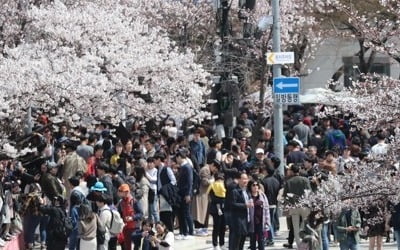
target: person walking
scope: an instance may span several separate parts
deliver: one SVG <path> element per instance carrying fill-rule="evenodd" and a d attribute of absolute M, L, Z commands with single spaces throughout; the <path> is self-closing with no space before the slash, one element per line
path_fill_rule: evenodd
<path fill-rule="evenodd" d="M 344 208 L 341 212 L 338 219 L 337 224 L 337 236 L 340 243 L 340 250 L 358 250 L 358 245 L 360 241 L 360 236 L 359 234 L 361 226 L 361 218 L 360 214 L 357 209 L 348 208 Z"/>
<path fill-rule="evenodd" d="M 306 177 L 300 176 L 299 171 L 301 170 L 297 164 L 290 164 L 288 170 L 288 175 L 293 177 L 289 178 L 284 186 L 284 197 L 290 204 L 295 205 L 301 197 L 305 194 L 306 190 L 311 190 L 310 182 Z M 300 236 L 299 238 L 300 229 L 302 229 L 304 225 L 304 222 L 308 216 L 310 212 L 308 208 L 302 207 L 293 208 L 289 209 L 289 214 L 291 218 L 293 226 L 293 230 L 294 236 L 297 246 L 301 243 Z"/>
<path fill-rule="evenodd" d="M 269 205 L 269 209 L 270 221 L 271 223 L 269 229 L 269 233 L 268 233 L 266 245 L 270 246 L 274 245 L 274 235 L 277 228 L 276 216 L 278 200 L 277 200 L 280 188 L 280 184 L 278 180 L 274 175 L 275 171 L 272 167 L 267 167 L 266 171 L 267 175 L 265 177 L 262 181 L 262 183 L 264 187 L 264 191 L 267 197 Z"/>

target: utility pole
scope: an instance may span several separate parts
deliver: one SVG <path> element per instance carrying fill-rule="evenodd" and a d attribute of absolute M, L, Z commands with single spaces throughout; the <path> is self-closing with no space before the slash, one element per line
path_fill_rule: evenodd
<path fill-rule="evenodd" d="M 284 164 L 283 141 L 283 123 L 282 104 L 274 102 L 273 116 L 274 132 L 274 152 L 277 157 L 281 160 L 281 164 L 279 167 L 279 173 L 283 175 L 284 173 Z M 273 52 L 281 52 L 280 20 L 280 7 L 279 0 L 272 0 L 273 27 Z M 281 76 L 281 64 L 273 64 L 273 77 L 275 78 Z"/>

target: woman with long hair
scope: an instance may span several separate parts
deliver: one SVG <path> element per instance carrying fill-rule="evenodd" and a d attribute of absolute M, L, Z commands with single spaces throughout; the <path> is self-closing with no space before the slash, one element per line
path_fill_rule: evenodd
<path fill-rule="evenodd" d="M 78 229 L 80 241 L 80 248 L 78 249 L 97 249 L 96 230 L 97 232 L 97 221 L 95 213 L 93 212 L 92 211 L 90 207 L 86 205 L 81 205 L 78 212 L 80 221 L 79 222 Z"/>
<path fill-rule="evenodd" d="M 139 187 L 143 192 L 143 196 L 140 200 L 141 206 L 143 210 L 143 214 L 144 218 L 147 218 L 149 214 L 148 212 L 149 210 L 149 203 L 148 196 L 150 188 L 150 183 L 146 177 L 145 176 L 145 167 L 147 163 L 143 159 L 143 166 L 139 166 L 134 168 L 134 174 L 136 181 Z"/>
<path fill-rule="evenodd" d="M 174 236 L 173 232 L 169 232 L 164 223 L 160 221 L 156 223 L 156 229 L 157 233 L 156 236 L 153 236 L 151 242 L 152 242 L 152 246 L 155 247 L 159 250 L 173 250 L 174 242 Z"/>

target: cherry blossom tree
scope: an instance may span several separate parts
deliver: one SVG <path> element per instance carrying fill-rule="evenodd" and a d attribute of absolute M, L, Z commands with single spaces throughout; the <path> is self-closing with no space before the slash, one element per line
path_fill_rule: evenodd
<path fill-rule="evenodd" d="M 382 130 L 391 134 L 388 152 L 385 156 L 370 155 L 363 160 L 347 164 L 347 170 L 344 176 L 330 176 L 328 180 L 322 182 L 318 190 L 305 196 L 298 205 L 309 207 L 316 210 L 330 210 L 337 214 L 343 207 L 350 206 L 366 210 L 372 206 L 377 206 L 381 211 L 372 219 L 379 223 L 384 217 L 386 202 L 396 204 L 400 201 L 399 170 L 399 114 L 397 108 L 399 104 L 399 80 L 386 76 L 370 73 L 371 66 L 377 53 L 385 53 L 397 61 L 398 52 L 397 48 L 399 8 L 398 1 L 365 1 L 350 6 L 348 1 L 332 1 L 328 4 L 319 6 L 316 13 L 324 19 L 332 23 L 335 29 L 333 30 L 341 36 L 355 38 L 361 48 L 356 55 L 360 58 L 360 68 L 361 74 L 360 79 L 354 81 L 352 88 L 339 93 L 349 97 L 342 102 L 337 104 L 336 108 L 326 108 L 323 115 L 352 114 L 351 124 L 363 129 Z"/>
<path fill-rule="evenodd" d="M 304 197 L 298 205 L 310 207 L 315 210 L 322 210 L 327 209 L 337 213 L 344 207 L 349 206 L 366 210 L 371 206 L 375 206 L 379 208 L 379 213 L 372 218 L 373 223 L 380 223 L 387 212 L 385 204 L 389 203 L 396 204 L 400 201 L 400 170 L 399 166 L 400 138 L 400 115 L 397 108 L 400 104 L 399 91 L 400 81 L 386 76 L 366 74 L 360 80 L 353 82 L 353 88 L 339 94 L 347 97 L 335 107 L 326 108 L 322 115 L 326 115 L 335 116 L 339 114 L 351 114 L 350 124 L 361 129 L 380 131 L 390 134 L 389 139 L 388 152 L 383 155 L 378 155 L 370 154 L 362 160 L 346 164 L 347 169 L 345 175 L 329 176 L 328 180 L 322 182 L 320 187 L 315 193 L 311 193 Z"/>
<path fill-rule="evenodd" d="M 146 17 L 130 6 L 111 1 L 100 4 L 93 2 L 82 3 L 71 6 L 55 0 L 53 4 L 33 6 L 26 11 L 26 17 L 29 21 L 24 31 L 23 41 L 16 46 L 5 46 L 3 53 L 5 56 L 0 59 L 0 70 L 5 73 L 0 76 L 2 117 L 6 117 L 12 123 L 19 123 L 30 105 L 41 109 L 52 117 L 62 118 L 77 123 L 88 124 L 97 119 L 105 119 L 116 124 L 120 118 L 119 113 L 123 107 L 128 115 L 147 117 L 156 117 L 160 115 L 170 115 L 185 118 L 203 119 L 208 113 L 202 110 L 206 107 L 209 84 L 208 75 L 201 65 L 194 63 L 195 55 L 188 49 L 183 52 L 179 51 L 161 27 L 147 25 Z"/>

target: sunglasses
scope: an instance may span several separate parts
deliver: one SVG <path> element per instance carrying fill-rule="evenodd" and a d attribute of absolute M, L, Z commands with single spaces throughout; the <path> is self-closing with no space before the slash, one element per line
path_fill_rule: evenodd
<path fill-rule="evenodd" d="M 252 186 L 259 186 L 259 184 L 257 183 L 253 183 Z"/>

